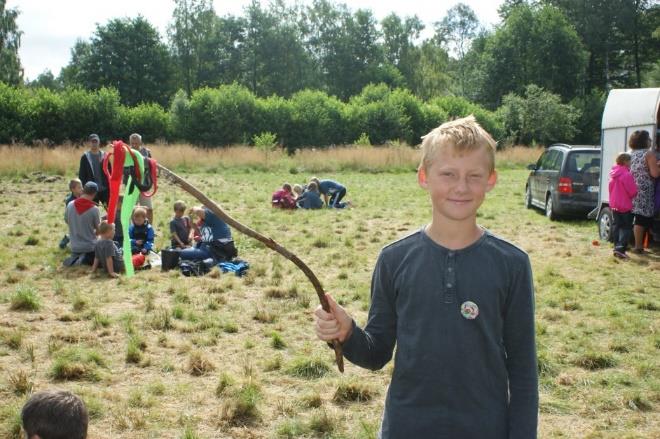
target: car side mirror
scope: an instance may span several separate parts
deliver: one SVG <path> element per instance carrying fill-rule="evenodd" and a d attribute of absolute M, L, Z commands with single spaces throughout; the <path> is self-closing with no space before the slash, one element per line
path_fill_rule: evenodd
<path fill-rule="evenodd" d="M 528 170 L 532 170 L 533 171 L 537 169 L 537 168 L 536 164 L 528 164 L 527 167 Z"/>

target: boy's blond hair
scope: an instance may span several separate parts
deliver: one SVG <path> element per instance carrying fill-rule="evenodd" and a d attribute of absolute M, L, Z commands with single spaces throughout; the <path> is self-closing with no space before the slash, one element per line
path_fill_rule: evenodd
<path fill-rule="evenodd" d="M 621 166 L 627 163 L 631 162 L 631 155 L 626 152 L 622 152 L 617 155 L 617 156 L 615 160 L 617 165 L 621 165 Z"/>
<path fill-rule="evenodd" d="M 138 207 L 134 209 L 132 216 L 133 218 L 140 217 L 144 218 L 145 220 L 147 217 L 147 213 L 145 208 L 141 207 Z"/>
<path fill-rule="evenodd" d="M 181 200 L 177 200 L 174 204 L 173 208 L 175 212 L 185 212 L 186 207 L 187 207 L 185 202 Z"/>
<path fill-rule="evenodd" d="M 80 179 L 76 178 L 69 180 L 69 190 L 72 191 L 74 187 L 80 185 L 82 188 L 82 183 Z"/>
<path fill-rule="evenodd" d="M 479 125 L 473 115 L 469 116 L 444 123 L 430 132 L 426 135 L 422 137 L 423 141 L 421 146 L 422 152 L 422 156 L 420 164 L 420 168 L 426 171 L 436 158 L 437 153 L 440 149 L 449 147 L 453 148 L 456 152 L 461 153 L 483 149 L 487 152 L 489 159 L 489 171 L 493 172 L 495 168 L 495 155 L 496 143 L 492 136 Z"/>
<path fill-rule="evenodd" d="M 114 228 L 114 224 L 110 223 L 106 221 L 102 221 L 99 226 L 98 229 L 98 233 L 99 235 L 103 235 L 108 232 L 112 230 Z"/>
<path fill-rule="evenodd" d="M 292 188 L 292 191 L 297 194 L 299 195 L 303 193 L 303 187 L 299 184 L 294 184 Z"/>

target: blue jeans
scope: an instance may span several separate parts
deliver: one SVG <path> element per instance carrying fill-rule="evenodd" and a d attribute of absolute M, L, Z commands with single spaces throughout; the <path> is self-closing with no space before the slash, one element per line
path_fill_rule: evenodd
<path fill-rule="evenodd" d="M 213 255 L 207 243 L 200 243 L 195 247 L 187 248 L 180 250 L 180 259 L 191 260 L 203 260 L 209 258 L 213 258 Z"/>
<path fill-rule="evenodd" d="M 612 234 L 615 244 L 615 250 L 624 253 L 626 252 L 632 233 L 633 225 L 633 214 L 630 212 L 620 213 L 622 212 L 613 211 L 613 221 Z"/>

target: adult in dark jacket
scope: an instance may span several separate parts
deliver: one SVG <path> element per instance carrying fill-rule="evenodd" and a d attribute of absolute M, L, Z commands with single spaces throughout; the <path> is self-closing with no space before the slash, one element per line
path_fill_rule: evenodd
<path fill-rule="evenodd" d="M 100 137 L 96 134 L 91 134 L 88 139 L 90 149 L 81 156 L 78 175 L 83 185 L 90 181 L 95 182 L 98 187 L 98 191 L 94 201 L 107 205 L 109 198 L 109 186 L 107 178 L 103 171 L 103 161 L 105 154 L 100 148 Z"/>

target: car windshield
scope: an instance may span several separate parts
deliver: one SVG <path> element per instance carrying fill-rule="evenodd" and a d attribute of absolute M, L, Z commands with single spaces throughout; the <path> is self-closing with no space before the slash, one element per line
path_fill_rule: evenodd
<path fill-rule="evenodd" d="M 571 152 L 567 160 L 567 164 L 566 168 L 568 172 L 598 172 L 600 169 L 600 151 L 594 150 L 596 151 Z"/>

